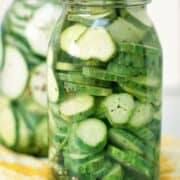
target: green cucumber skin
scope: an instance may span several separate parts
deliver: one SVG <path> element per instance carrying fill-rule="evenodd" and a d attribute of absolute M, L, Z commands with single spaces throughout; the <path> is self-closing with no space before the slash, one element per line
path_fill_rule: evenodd
<path fill-rule="evenodd" d="M 111 89 L 98 87 L 92 86 L 83 85 L 79 84 L 71 83 L 64 82 L 64 87 L 66 92 L 75 92 L 82 93 L 86 92 L 88 94 L 96 96 L 107 96 L 111 94 L 112 92 L 112 90 Z"/>
<path fill-rule="evenodd" d="M 104 180 L 118 180 L 116 179 L 120 180 L 123 180 L 124 173 L 122 168 L 120 164 L 115 164 L 111 167 L 113 168 L 110 168 L 109 172 L 101 179 Z"/>
<path fill-rule="evenodd" d="M 66 166 L 69 170 L 70 168 L 72 172 L 79 174 L 87 174 L 94 173 L 92 172 L 99 170 L 97 169 L 101 168 L 104 162 L 104 156 L 103 154 L 101 155 L 96 157 L 90 160 L 83 163 L 79 163 L 75 162 L 70 159 L 66 158 L 64 159 L 65 163 L 65 168 Z"/>
<path fill-rule="evenodd" d="M 105 139 L 103 142 L 99 143 L 100 144 L 96 147 L 95 148 L 87 146 L 86 143 L 83 142 L 83 141 L 76 137 L 75 139 L 76 143 L 79 148 L 79 149 L 83 149 L 83 152 L 92 153 L 97 153 L 103 150 L 104 146 L 107 144 L 107 140 Z"/>
<path fill-rule="evenodd" d="M 126 76 L 115 73 L 109 73 L 109 72 L 102 69 L 95 68 L 91 68 L 85 67 L 83 69 L 83 75 L 87 77 L 101 80 L 113 82 L 119 82 L 124 81 L 124 77 L 126 77 Z"/>
<path fill-rule="evenodd" d="M 77 114 L 79 115 L 67 116 L 61 113 L 60 114 L 60 115 L 62 118 L 63 119 L 67 122 L 73 122 L 71 123 L 76 122 L 77 122 L 87 118 L 92 115 L 93 115 L 93 114 L 95 111 L 95 107 L 92 107 L 92 108 L 85 112 L 81 113 Z"/>
<path fill-rule="evenodd" d="M 139 154 L 143 154 L 144 153 L 143 151 L 145 147 L 144 143 L 140 140 L 126 131 L 124 130 L 112 128 L 109 131 L 109 135 L 108 135 L 111 142 L 121 148 L 122 147 L 127 150 L 130 150 L 135 152 Z"/>
<path fill-rule="evenodd" d="M 58 76 L 60 80 L 74 83 L 88 85 L 103 87 L 110 87 L 110 84 L 106 83 L 108 82 L 92 79 L 93 78 L 88 78 L 84 77 L 81 73 L 77 72 L 70 72 L 72 73 L 68 72 L 70 73 L 58 73 Z"/>
<path fill-rule="evenodd" d="M 140 156 L 134 153 L 129 151 L 127 152 L 125 152 L 113 146 L 109 145 L 107 150 L 107 154 L 113 159 L 127 167 L 137 172 L 138 173 L 143 175 L 147 177 L 147 178 L 151 178 L 152 174 L 153 167 L 152 164 L 147 161 Z"/>
<path fill-rule="evenodd" d="M 88 107 L 90 108 L 82 112 L 78 112 L 77 114 L 68 115 L 63 112 L 62 110 L 62 104 L 65 104 L 66 102 L 67 99 L 67 101 L 71 99 L 71 96 L 70 96 L 62 102 L 60 107 L 61 109 L 59 109 L 59 113 L 60 117 L 67 122 L 71 123 L 80 121 L 86 119 L 90 116 L 93 115 L 94 111 L 95 113 L 94 97 L 93 99 L 91 95 L 91 97 L 92 99 L 91 98 L 92 101 L 90 105 L 92 106 Z M 77 96 L 72 96 L 72 98 L 76 98 L 77 97 L 81 95 L 80 93 L 78 96 L 76 95 Z"/>
<path fill-rule="evenodd" d="M 104 148 L 107 143 L 107 128 L 104 122 L 98 119 L 97 118 L 96 121 L 98 120 L 98 124 L 100 122 L 104 132 L 103 133 L 103 139 L 101 139 L 101 140 L 98 144 L 94 145 L 95 146 L 89 144 L 83 139 L 81 139 L 83 138 L 78 136 L 81 136 L 77 134 L 79 129 L 77 128 L 80 126 L 81 122 L 80 122 L 74 126 L 75 136 L 75 143 L 79 148 L 83 150 L 83 152 L 92 153 L 97 153 L 103 151 Z M 86 119 L 89 121 L 91 121 L 91 119 Z M 94 122 L 95 124 L 95 121 Z"/>

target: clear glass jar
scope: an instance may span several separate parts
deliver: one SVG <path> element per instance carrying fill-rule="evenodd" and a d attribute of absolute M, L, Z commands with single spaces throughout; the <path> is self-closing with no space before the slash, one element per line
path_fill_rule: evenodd
<path fill-rule="evenodd" d="M 1 143 L 19 152 L 28 153 L 40 156 L 45 155 L 47 156 L 48 149 L 47 102 L 47 92 L 46 71 L 47 73 L 46 59 L 48 44 L 52 30 L 62 10 L 61 6 L 54 1 L 38 0 L 15 0 L 6 14 L 1 27 L 1 37 L 0 78 L 0 125 L 0 135 Z"/>
<path fill-rule="evenodd" d="M 161 101 L 162 79 L 162 50 L 155 30 L 151 20 L 147 15 L 146 6 L 148 2 L 143 0 L 111 1 L 95 0 L 97 1 L 66 1 L 64 7 L 64 11 L 62 16 L 59 20 L 52 36 L 47 60 L 48 66 L 48 87 L 49 109 L 49 132 L 50 146 L 49 157 L 51 166 L 57 179 L 62 179 L 85 180 L 92 179 L 113 180 L 128 179 L 141 180 L 145 179 L 154 180 L 158 179 L 159 175 L 159 156 L 161 120 Z"/>

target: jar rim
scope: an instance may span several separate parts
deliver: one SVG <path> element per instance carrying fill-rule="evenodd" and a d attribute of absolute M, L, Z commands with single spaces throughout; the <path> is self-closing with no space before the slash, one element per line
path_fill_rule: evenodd
<path fill-rule="evenodd" d="M 64 2 L 66 5 L 77 6 L 93 6 L 91 7 L 96 6 L 116 6 L 114 7 L 119 6 L 140 6 L 145 5 L 151 2 L 151 0 L 127 0 L 123 1 L 119 0 L 81 0 L 83 1 L 75 0 L 64 0 Z"/>

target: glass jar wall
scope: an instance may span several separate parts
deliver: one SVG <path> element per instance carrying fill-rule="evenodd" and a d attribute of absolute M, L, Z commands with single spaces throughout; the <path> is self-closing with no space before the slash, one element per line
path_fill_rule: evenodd
<path fill-rule="evenodd" d="M 52 29 L 62 11 L 61 6 L 54 1 L 36 0 L 17 0 L 13 2 L 4 19 L 1 28 L 1 43 L 0 49 L 1 53 L 0 62 L 0 110 L 0 139 L 1 143 L 8 147 L 20 152 L 33 154 L 38 156 L 47 155 L 48 145 L 47 111 L 46 74 L 47 67 L 45 63 L 47 53 L 48 43 Z"/>
<path fill-rule="evenodd" d="M 49 109 L 49 132 L 50 146 L 49 159 L 56 178 L 61 179 L 85 180 L 92 179 L 113 180 L 128 179 L 141 180 L 145 179 L 152 180 L 157 180 L 159 175 L 159 154 L 161 119 L 161 101 L 162 79 L 162 52 L 156 32 L 151 21 L 146 12 L 146 2 L 138 0 L 134 1 L 130 0 L 120 4 L 121 1 L 102 1 L 80 1 L 66 2 L 65 9 L 61 18 L 58 22 L 52 37 L 49 49 L 47 61 L 48 65 L 48 87 Z"/>

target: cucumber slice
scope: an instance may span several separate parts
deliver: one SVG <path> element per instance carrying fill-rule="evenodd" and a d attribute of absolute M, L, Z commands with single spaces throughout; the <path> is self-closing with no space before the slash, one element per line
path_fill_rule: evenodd
<path fill-rule="evenodd" d="M 7 46 L 5 50 L 5 62 L 4 67 L 1 74 L 0 81 L 0 86 L 3 94 L 10 98 L 11 99 L 15 99 L 22 95 L 26 87 L 29 77 L 29 73 L 25 58 L 23 56 L 17 49 L 10 46 Z"/>
<path fill-rule="evenodd" d="M 135 153 L 128 151 L 129 152 L 125 152 L 113 146 L 109 145 L 107 150 L 107 154 L 113 159 L 127 167 L 131 169 L 139 174 L 143 175 L 148 178 L 151 178 L 152 174 L 153 167 L 151 163 L 150 163 L 146 160 L 140 156 Z"/>
<path fill-rule="evenodd" d="M 47 102 L 47 85 L 46 81 L 47 73 L 47 65 L 44 63 L 36 67 L 35 68 L 32 73 L 32 75 L 30 81 L 30 90 L 32 94 L 33 99 L 40 105 L 43 107 L 47 108 L 48 103 Z"/>
<path fill-rule="evenodd" d="M 104 155 L 102 154 L 97 156 L 96 156 L 90 160 L 84 163 L 80 163 L 72 161 L 71 159 L 67 158 L 64 159 L 65 167 L 75 173 L 80 174 L 92 174 L 103 166 L 104 160 Z"/>
<path fill-rule="evenodd" d="M 146 61 L 144 57 L 142 56 L 140 56 L 134 53 L 119 52 L 118 54 L 112 62 L 113 63 L 117 64 L 118 67 L 125 66 L 131 66 L 136 68 L 144 68 L 145 66 L 145 61 Z M 141 71 L 143 69 L 139 70 Z"/>
<path fill-rule="evenodd" d="M 80 71 L 81 69 L 81 65 L 77 64 L 75 64 L 64 62 L 58 62 L 56 65 L 56 70 L 65 71 L 69 72 L 70 71 Z"/>
<path fill-rule="evenodd" d="M 117 74 L 122 77 L 125 76 L 125 77 L 129 76 L 127 77 L 132 76 L 136 76 L 142 74 L 144 74 L 146 71 L 145 70 L 141 68 L 137 68 L 129 66 L 122 66 L 117 64 L 113 62 L 112 62 L 108 64 L 107 68 L 108 72 L 112 73 Z"/>
<path fill-rule="evenodd" d="M 91 152 L 95 151 L 96 152 L 100 152 L 105 146 L 107 142 L 107 128 L 104 122 L 98 119 L 92 118 L 90 118 L 78 123 L 76 126 L 75 133 L 76 142 L 79 147 L 84 151 Z"/>
<path fill-rule="evenodd" d="M 79 24 L 75 24 L 75 25 L 69 27 L 64 30 L 61 35 L 60 41 L 60 45 L 61 49 L 68 53 L 69 54 L 73 56 L 78 53 L 78 49 L 76 43 L 77 39 L 87 30 L 87 27 L 83 25 Z"/>
<path fill-rule="evenodd" d="M 56 78 L 56 76 L 53 70 L 49 68 L 48 69 L 47 77 L 48 81 L 48 100 L 53 103 L 57 103 L 59 101 L 60 97 L 60 93 L 64 94 L 63 93 L 63 92 L 64 91 L 60 92 L 60 87 L 59 83 Z"/>
<path fill-rule="evenodd" d="M 139 138 L 142 140 L 143 140 L 144 143 L 148 143 L 155 140 L 155 136 L 153 132 L 149 129 L 145 127 L 139 128 L 141 129 L 136 129 L 129 127 L 128 126 L 128 130 L 134 134 Z"/>
<path fill-rule="evenodd" d="M 137 102 L 136 103 L 136 107 L 134 112 L 129 122 L 128 123 L 131 127 L 136 128 L 140 128 L 144 126 L 150 122 L 151 120 L 152 122 L 154 111 L 153 106 L 150 104 L 145 104 Z"/>
<path fill-rule="evenodd" d="M 121 126 L 125 124 L 129 121 L 131 116 L 133 112 L 135 107 L 135 103 L 133 98 L 131 95 L 123 93 L 119 94 L 113 94 L 107 97 L 104 102 L 103 105 L 105 109 L 106 113 L 105 113 L 107 118 L 112 126 Z"/>
<path fill-rule="evenodd" d="M 159 88 L 161 84 L 160 78 L 153 76 L 155 77 L 149 76 L 137 76 L 139 77 L 134 77 L 130 78 L 131 81 L 137 84 L 148 87 L 153 88 Z"/>
<path fill-rule="evenodd" d="M 83 75 L 87 77 L 101 80 L 113 82 L 119 82 L 123 81 L 125 76 L 123 75 L 122 75 L 115 73 L 111 73 L 105 70 L 97 68 L 89 67 L 83 67 Z"/>
<path fill-rule="evenodd" d="M 46 4 L 45 4 L 34 13 L 33 17 L 26 28 L 25 33 L 27 39 L 31 47 L 34 52 L 35 53 L 44 57 L 47 55 L 48 45 L 50 38 L 51 33 L 55 24 L 57 20 L 57 18 L 60 14 L 61 10 L 58 6 L 48 3 Z"/>
<path fill-rule="evenodd" d="M 144 36 L 146 31 L 145 31 L 140 28 L 136 26 L 135 26 L 124 19 L 120 17 L 119 16 L 109 27 L 108 25 L 108 29 L 113 39 L 117 44 L 121 44 L 121 42 L 138 42 L 142 40 Z"/>
<path fill-rule="evenodd" d="M 84 85 L 72 83 L 65 82 L 64 85 L 65 88 L 67 92 L 72 92 L 85 93 L 95 96 L 107 96 L 111 94 L 112 92 L 112 90 L 108 88 L 98 87 L 94 86 Z"/>
<path fill-rule="evenodd" d="M 72 159 L 72 161 L 80 163 L 83 163 L 88 161 L 92 159 L 96 156 L 97 156 L 97 155 L 90 153 L 75 152 L 72 152 L 64 151 L 63 154 L 65 158 L 68 157 L 66 158 Z"/>
<path fill-rule="evenodd" d="M 123 180 L 123 170 L 120 164 L 114 164 L 113 166 L 109 171 L 102 179 L 103 180 Z"/>
<path fill-rule="evenodd" d="M 18 134 L 17 134 L 19 126 L 17 118 L 14 110 L 9 103 L 8 105 L 1 108 L 0 113 L 0 125 L 1 123 L 0 130 L 0 138 L 4 145 L 8 146 L 6 147 L 14 148 L 18 140 Z M 8 129 L 7 127 L 8 125 Z"/>
<path fill-rule="evenodd" d="M 157 57 L 162 55 L 161 49 L 159 48 L 157 48 L 150 46 L 136 43 L 122 42 L 120 43 L 119 44 L 119 51 L 121 52 L 132 53 L 136 54 L 140 56 L 146 56 L 146 57 L 150 56 Z"/>
<path fill-rule="evenodd" d="M 79 121 L 85 119 L 94 113 L 95 109 L 95 104 L 93 96 L 91 96 L 87 94 L 77 94 L 69 97 L 62 102 L 60 104 L 59 111 L 61 115 L 65 120 L 72 121 Z"/>
<path fill-rule="evenodd" d="M 70 21 L 77 22 L 83 24 L 87 26 L 105 26 L 109 24 L 116 16 L 116 12 L 115 11 L 111 9 L 112 10 L 109 10 L 99 14 L 90 14 L 92 15 L 84 14 L 72 14 L 68 15 L 68 20 Z"/>
<path fill-rule="evenodd" d="M 140 86 L 137 84 L 133 83 L 129 81 L 125 82 L 125 83 L 123 82 L 119 83 L 119 86 L 125 91 L 134 96 L 139 100 L 144 103 L 151 103 L 155 102 L 155 99 L 156 93 L 159 91 L 155 89 L 149 89 L 142 86 Z"/>
<path fill-rule="evenodd" d="M 70 72 L 68 73 L 58 73 L 58 75 L 59 79 L 63 81 L 67 81 L 69 82 L 81 84 L 88 85 L 96 86 L 101 87 L 109 87 L 109 84 L 107 82 L 94 79 L 85 77 L 81 74 L 83 73 L 75 72 Z"/>
<path fill-rule="evenodd" d="M 135 136 L 131 134 L 124 130 L 120 129 L 111 128 L 109 131 L 108 135 L 109 139 L 112 143 L 120 148 L 123 147 L 123 149 L 129 150 L 135 152 L 139 154 L 144 154 L 144 152 L 143 152 L 145 148 L 145 147 L 144 143 Z"/>
<path fill-rule="evenodd" d="M 105 28 L 101 27 L 91 27 L 78 39 L 77 44 L 77 48 L 79 48 L 79 52 L 74 56 L 81 58 L 79 59 L 85 60 L 96 59 L 103 62 L 107 62 L 108 61 L 114 56 L 116 49 L 115 45 L 111 38 L 111 37 L 108 33 Z M 94 43 L 94 39 L 95 41 L 95 46 Z"/>
<path fill-rule="evenodd" d="M 151 28 L 153 26 L 152 22 L 147 13 L 146 9 L 143 7 L 135 7 L 131 8 L 126 8 L 125 10 L 121 11 L 121 13 L 122 17 L 131 23 L 140 28 L 145 28 L 143 29 Z"/>

